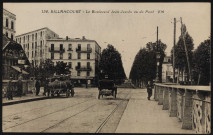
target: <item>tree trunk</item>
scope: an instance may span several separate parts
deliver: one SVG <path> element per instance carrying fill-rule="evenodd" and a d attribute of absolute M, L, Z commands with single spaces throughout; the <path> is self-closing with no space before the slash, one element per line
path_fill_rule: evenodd
<path fill-rule="evenodd" d="M 197 85 L 199 85 L 201 73 L 199 72 L 198 78 L 198 82 Z"/>
<path fill-rule="evenodd" d="M 179 84 L 179 79 L 180 69 L 178 67 L 178 71 L 177 80 L 177 84 Z"/>
<path fill-rule="evenodd" d="M 183 69 L 181 69 L 181 73 L 182 83 L 183 81 Z"/>
<path fill-rule="evenodd" d="M 183 76 L 184 80 L 184 84 L 185 84 L 187 79 L 185 78 L 187 78 L 185 68 L 184 66 L 184 72 L 183 70 L 184 78 Z"/>
<path fill-rule="evenodd" d="M 141 79 L 139 79 L 139 88 L 141 88 Z"/>
<path fill-rule="evenodd" d="M 136 87 L 138 87 L 138 78 L 136 81 Z"/>
<path fill-rule="evenodd" d="M 189 71 L 188 73 L 187 71 L 187 85 L 189 83 L 190 75 Z"/>

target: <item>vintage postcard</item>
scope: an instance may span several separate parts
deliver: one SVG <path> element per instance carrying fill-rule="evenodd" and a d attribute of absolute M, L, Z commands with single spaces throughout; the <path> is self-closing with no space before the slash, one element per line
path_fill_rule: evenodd
<path fill-rule="evenodd" d="M 210 73 L 211 23 L 211 3 L 205 2 L 184 2 L 156 3 L 152 2 L 112 3 L 96 2 L 86 3 L 82 2 L 40 3 L 10 3 L 4 2 L 2 16 L 3 21 L 2 54 L 2 133 L 15 133 L 19 132 L 26 133 L 147 133 L 192 134 L 196 133 L 203 134 L 211 133 L 211 89 Z"/>

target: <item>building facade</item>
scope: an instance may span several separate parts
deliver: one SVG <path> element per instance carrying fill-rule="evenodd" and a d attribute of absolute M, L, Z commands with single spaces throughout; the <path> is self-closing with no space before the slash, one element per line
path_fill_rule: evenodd
<path fill-rule="evenodd" d="M 16 28 L 15 24 L 16 20 L 16 15 L 12 13 L 5 9 L 3 9 L 3 34 L 7 36 L 9 38 L 13 40 L 15 39 L 15 33 L 16 35 L 15 26 Z"/>
<path fill-rule="evenodd" d="M 87 82 L 90 84 L 95 84 L 98 76 L 98 68 L 100 59 L 101 49 L 101 48 L 95 40 L 89 40 L 84 37 L 82 39 L 78 38 L 73 39 L 66 37 L 65 39 L 61 38 L 53 39 L 48 39 L 47 42 L 48 50 L 48 54 L 47 58 L 51 59 L 54 63 L 55 66 L 57 61 L 62 61 L 68 65 L 70 69 L 71 73 L 71 78 L 77 81 L 75 82 L 77 83 L 86 84 Z"/>
<path fill-rule="evenodd" d="M 35 66 L 41 65 L 40 64 L 41 62 L 47 59 L 48 51 L 47 44 L 47 40 L 53 38 L 59 38 L 59 35 L 54 32 L 48 28 L 47 27 L 36 30 L 16 36 L 16 42 L 22 45 L 23 48 L 30 62 L 31 63 Z"/>
<path fill-rule="evenodd" d="M 171 83 L 173 82 L 173 67 L 171 61 L 171 57 L 170 56 L 166 56 L 164 59 L 162 66 L 162 82 Z M 175 69 L 175 82 L 177 82 L 178 71 L 179 70 Z"/>
<path fill-rule="evenodd" d="M 171 62 L 171 58 L 170 56 L 166 56 L 164 59 L 162 66 L 162 82 L 173 82 L 173 67 Z M 175 69 L 175 82 L 179 83 L 184 82 L 185 82 L 187 77 L 187 72 L 186 74 L 185 69 L 182 74 L 182 76 L 179 70 L 178 72 L 178 69 Z"/>
<path fill-rule="evenodd" d="M 22 46 L 4 35 L 3 35 L 2 54 L 2 87 L 3 91 L 7 90 L 9 80 L 12 76 L 12 86 L 14 91 L 17 91 L 17 86 L 16 84 L 19 78 L 21 77 L 23 82 L 23 93 L 27 93 L 28 89 L 29 75 L 29 73 L 25 70 L 30 64 L 22 47 Z"/>

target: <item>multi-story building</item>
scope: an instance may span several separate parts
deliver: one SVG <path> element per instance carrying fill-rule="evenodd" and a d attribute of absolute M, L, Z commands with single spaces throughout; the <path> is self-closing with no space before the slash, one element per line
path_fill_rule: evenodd
<path fill-rule="evenodd" d="M 71 74 L 72 79 L 75 79 L 77 83 L 86 84 L 87 80 L 89 82 L 87 83 L 95 84 L 98 76 L 98 68 L 100 59 L 101 49 L 101 48 L 95 40 L 90 40 L 86 39 L 83 35 L 83 39 L 77 38 L 73 39 L 66 37 L 64 40 L 63 38 L 49 39 L 47 40 L 48 52 L 48 58 L 52 60 L 56 66 L 56 62 L 61 61 L 68 64 L 70 68 Z"/>
<path fill-rule="evenodd" d="M 3 35 L 4 33 L 7 37 L 12 39 L 13 40 L 14 40 L 16 31 L 15 32 L 15 27 L 16 15 L 12 13 L 5 9 L 3 9 Z"/>
<path fill-rule="evenodd" d="M 46 41 L 49 39 L 53 38 L 57 38 L 60 36 L 48 28 L 46 27 L 45 27 L 43 28 L 26 33 L 16 36 L 16 42 L 22 45 L 23 48 L 30 62 L 31 63 L 36 66 L 37 66 L 43 61 L 47 59 L 48 47 L 47 49 Z"/>

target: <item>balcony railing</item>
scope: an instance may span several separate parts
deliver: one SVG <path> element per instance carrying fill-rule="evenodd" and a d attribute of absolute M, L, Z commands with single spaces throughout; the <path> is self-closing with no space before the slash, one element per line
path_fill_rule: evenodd
<path fill-rule="evenodd" d="M 73 51 L 73 49 L 72 48 L 68 48 L 67 52 L 68 51 Z"/>
<path fill-rule="evenodd" d="M 62 53 L 66 52 L 65 51 L 65 49 L 64 48 L 60 49 L 61 48 L 55 48 L 53 49 L 49 48 L 49 52 Z"/>
<path fill-rule="evenodd" d="M 92 52 L 92 48 L 83 49 L 77 48 L 76 47 L 76 52 L 81 53 L 91 53 Z"/>
<path fill-rule="evenodd" d="M 83 67 L 77 66 L 74 68 L 78 71 L 91 71 L 92 70 L 91 66 L 87 67 Z"/>

